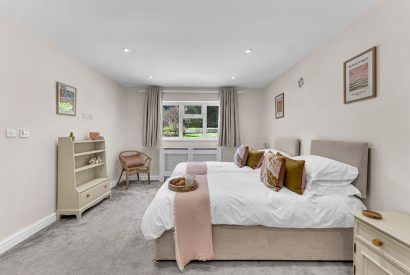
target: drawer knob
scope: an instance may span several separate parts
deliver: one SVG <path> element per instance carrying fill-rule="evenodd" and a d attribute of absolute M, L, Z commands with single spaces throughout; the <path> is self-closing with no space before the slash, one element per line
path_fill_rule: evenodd
<path fill-rule="evenodd" d="M 86 197 L 90 197 L 90 194 L 87 194 Z"/>
<path fill-rule="evenodd" d="M 378 239 L 373 239 L 372 242 L 374 246 L 381 247 L 383 244 L 383 242 Z"/>
<path fill-rule="evenodd" d="M 103 186 L 106 188 L 107 188 L 107 185 Z"/>

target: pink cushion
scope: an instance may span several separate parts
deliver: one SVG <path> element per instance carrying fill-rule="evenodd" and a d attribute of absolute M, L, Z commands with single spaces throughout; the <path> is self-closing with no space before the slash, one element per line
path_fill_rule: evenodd
<path fill-rule="evenodd" d="M 141 155 L 139 153 L 138 155 L 124 156 L 123 157 L 125 161 L 127 167 L 131 168 L 134 167 L 139 167 L 144 165 L 143 159 Z"/>
<path fill-rule="evenodd" d="M 234 160 L 233 162 L 240 168 L 244 167 L 246 164 L 248 156 L 249 150 L 249 148 L 250 147 L 241 145 L 241 146 L 238 147 L 234 155 Z"/>

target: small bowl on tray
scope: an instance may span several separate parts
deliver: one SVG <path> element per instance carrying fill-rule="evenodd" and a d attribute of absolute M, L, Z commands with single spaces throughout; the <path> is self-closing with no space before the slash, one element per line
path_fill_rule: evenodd
<path fill-rule="evenodd" d="M 187 182 L 185 177 L 179 177 L 174 179 L 173 179 L 168 182 L 168 186 L 169 190 L 176 192 L 188 192 L 196 190 L 198 188 L 198 184 L 196 180 L 194 179 L 192 182 L 192 184 L 187 185 Z"/>

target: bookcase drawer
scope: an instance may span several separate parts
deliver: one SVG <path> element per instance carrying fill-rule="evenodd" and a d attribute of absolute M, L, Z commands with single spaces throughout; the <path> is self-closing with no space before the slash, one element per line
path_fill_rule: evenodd
<path fill-rule="evenodd" d="M 95 186 L 85 191 L 80 193 L 80 205 L 81 207 L 91 202 L 110 190 L 110 186 L 109 181 L 106 181 L 102 183 Z"/>

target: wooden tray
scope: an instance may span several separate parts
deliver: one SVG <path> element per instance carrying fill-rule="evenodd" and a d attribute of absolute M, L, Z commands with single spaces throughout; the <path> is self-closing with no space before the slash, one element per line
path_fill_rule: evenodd
<path fill-rule="evenodd" d="M 176 178 L 170 181 L 169 180 L 168 186 L 169 190 L 176 192 L 188 192 L 196 190 L 198 188 L 198 184 L 196 180 L 194 180 L 193 185 L 187 186 L 179 186 L 175 185 L 176 182 L 183 179 L 184 180 L 186 179 L 183 177 L 178 177 L 180 178 Z"/>
<path fill-rule="evenodd" d="M 369 218 L 374 219 L 380 220 L 382 219 L 382 215 L 380 213 L 373 211 L 368 210 L 364 210 L 363 209 L 362 214 L 365 216 Z"/>

